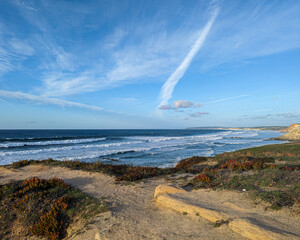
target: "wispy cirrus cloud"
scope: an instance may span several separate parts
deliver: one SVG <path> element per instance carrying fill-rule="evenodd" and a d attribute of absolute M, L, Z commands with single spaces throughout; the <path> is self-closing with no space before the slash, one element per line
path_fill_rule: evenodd
<path fill-rule="evenodd" d="M 27 39 L 20 39 L 14 36 L 14 35 L 5 25 L 0 22 L 0 76 L 14 70 L 19 69 L 19 70 L 23 68 L 23 61 L 27 59 L 35 53 L 34 47 L 32 47 L 31 41 Z"/>
<path fill-rule="evenodd" d="M 41 59 L 38 75 L 41 83 L 35 90 L 39 95 L 50 96 L 60 96 L 97 91 L 103 89 L 121 86 L 138 82 L 157 81 L 156 78 L 165 74 L 169 74 L 171 70 L 170 66 L 175 66 L 196 35 L 195 31 L 184 27 L 187 21 L 182 21 L 178 28 L 170 31 L 164 27 L 157 27 L 164 21 L 160 11 L 150 20 L 140 19 L 144 22 L 131 22 L 125 26 L 121 24 L 116 26 L 109 34 L 105 34 L 96 41 L 90 42 L 88 46 L 79 45 L 74 38 L 61 43 L 60 39 L 66 31 L 73 31 L 72 27 L 77 27 L 81 31 L 96 31 L 101 24 L 111 17 L 107 12 L 113 11 L 113 14 L 119 14 L 110 9 L 115 3 L 107 4 L 101 8 L 105 9 L 104 17 L 99 19 L 99 13 L 94 10 L 101 6 L 88 5 L 63 3 L 23 2 L 16 0 L 13 2 L 25 20 L 39 33 L 32 36 L 35 43 L 35 47 Z M 86 21 L 89 15 L 93 16 L 95 27 L 89 28 Z M 68 9 L 68 18 L 64 18 L 66 14 L 59 9 Z M 59 28 L 53 28 L 52 23 L 59 21 Z M 57 8 L 55 15 L 50 11 Z M 163 7 L 164 11 L 168 12 L 168 8 Z"/>
<path fill-rule="evenodd" d="M 263 1 L 245 1 L 241 2 L 237 1 L 228 3 L 227 1 L 223 1 L 221 5 L 222 11 L 218 17 L 218 21 L 214 24 L 214 28 L 210 35 L 205 47 L 202 52 L 202 59 L 206 60 L 200 65 L 201 71 L 205 71 L 221 64 L 240 61 L 239 62 L 258 57 L 265 56 L 299 48 L 300 46 L 300 24 L 299 26 L 300 17 L 299 13 L 300 9 L 300 2 L 296 1 L 282 1 L 272 2 L 261 0 Z"/>
<path fill-rule="evenodd" d="M 95 77 L 95 72 L 91 71 L 87 71 L 80 74 L 80 75 L 73 73 L 69 72 L 50 72 L 44 75 L 43 81 L 43 85 L 35 90 L 39 91 L 43 96 L 63 96 L 75 94 L 85 92 L 92 92 L 99 88 L 99 83 Z"/>
<path fill-rule="evenodd" d="M 277 2 L 270 4 L 266 1 L 234 2 L 220 1 L 219 6 L 222 10 L 212 28 L 207 25 L 208 33 L 202 35 L 205 45 L 201 43 L 199 35 L 199 27 L 205 25 L 209 9 L 206 4 L 200 3 L 184 13 L 179 5 L 174 4 L 172 14 L 176 13 L 176 19 L 170 18 L 169 4 L 160 1 L 152 15 L 148 15 L 147 7 L 134 3 L 139 10 L 128 19 L 113 20 L 117 16 L 121 16 L 130 2 L 94 2 L 87 4 L 77 2 L 55 1 L 51 2 L 43 1 L 36 2 L 15 0 L 11 1 L 23 18 L 26 25 L 30 31 L 23 33 L 25 38 L 18 42 L 18 36 L 7 29 L 0 28 L 1 32 L 6 34 L 0 41 L 0 72 L 4 74 L 19 68 L 26 68 L 22 61 L 35 54 L 40 63 L 34 75 L 37 83 L 34 89 L 36 95 L 50 96 L 64 96 L 90 92 L 137 83 L 161 81 L 171 74 L 171 79 L 161 90 L 161 105 L 166 105 L 170 98 L 177 83 L 184 73 L 192 60 L 200 71 L 204 71 L 220 64 L 263 56 L 300 47 L 300 33 L 299 18 L 300 3 L 295 1 Z M 108 32 L 96 32 L 108 22 L 112 22 Z M 86 33 L 96 36 L 93 40 L 80 38 Z M 14 40 L 9 43 L 10 51 L 5 43 L 8 38 Z M 196 57 L 196 53 L 201 46 L 201 54 Z M 115 8 L 116 4 L 122 4 L 122 8 Z M 172 74 L 177 65 L 181 66 Z M 66 38 L 66 31 L 71 37 Z M 186 57 L 184 62 L 179 62 Z"/>
<path fill-rule="evenodd" d="M 0 90 L 0 96 L 4 98 L 9 98 L 14 99 L 25 100 L 33 102 L 37 104 L 48 104 L 57 105 L 63 107 L 75 107 L 89 110 L 98 111 L 103 111 L 104 109 L 100 107 L 81 103 L 64 100 L 63 99 L 51 98 L 43 96 L 39 96 L 25 93 L 19 92 L 8 91 Z"/>

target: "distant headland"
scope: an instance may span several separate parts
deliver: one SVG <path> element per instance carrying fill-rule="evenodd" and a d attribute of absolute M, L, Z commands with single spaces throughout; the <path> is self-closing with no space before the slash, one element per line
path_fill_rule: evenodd
<path fill-rule="evenodd" d="M 208 129 L 225 130 L 266 130 L 281 131 L 285 131 L 287 128 L 287 126 L 259 126 L 255 127 L 190 127 L 185 129 Z"/>
<path fill-rule="evenodd" d="M 190 127 L 185 129 L 194 129 L 192 130 L 199 129 L 207 129 L 226 130 L 268 130 L 285 132 L 287 133 L 283 135 L 273 139 L 275 140 L 279 140 L 296 141 L 300 141 L 300 124 L 298 123 L 294 123 L 296 124 L 291 124 L 289 127 L 285 126 L 268 126 L 248 127 Z"/>

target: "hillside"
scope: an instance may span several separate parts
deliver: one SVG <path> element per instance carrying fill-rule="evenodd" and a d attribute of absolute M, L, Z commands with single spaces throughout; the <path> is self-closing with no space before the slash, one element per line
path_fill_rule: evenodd
<path fill-rule="evenodd" d="M 293 124 L 287 129 L 286 130 L 287 133 L 275 139 L 282 140 L 287 140 L 296 141 L 300 141 L 300 124 Z"/>

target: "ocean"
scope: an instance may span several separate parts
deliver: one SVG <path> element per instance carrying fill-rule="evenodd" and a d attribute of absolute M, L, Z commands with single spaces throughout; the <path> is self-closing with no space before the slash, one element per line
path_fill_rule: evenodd
<path fill-rule="evenodd" d="M 0 165 L 9 164 L 21 160 L 39 160 L 51 158 L 57 160 L 77 160 L 87 162 L 93 162 L 100 161 L 104 163 L 166 167 L 173 166 L 182 159 L 193 156 L 213 156 L 225 152 L 262 145 L 281 143 L 281 141 L 274 141 L 268 139 L 281 135 L 282 133 L 275 131 L 241 130 L 190 129 L 183 129 L 181 130 L 0 130 Z"/>

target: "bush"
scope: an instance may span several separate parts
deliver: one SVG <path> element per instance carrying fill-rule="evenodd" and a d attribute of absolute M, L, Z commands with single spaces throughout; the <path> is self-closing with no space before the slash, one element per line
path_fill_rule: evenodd
<path fill-rule="evenodd" d="M 28 180 L 15 182 L 1 186 L 0 187 L 0 195 L 1 199 L 0 212 L 0 239 L 7 239 L 13 226 L 14 221 L 18 219 L 22 221 L 23 226 L 22 230 L 25 235 L 29 233 L 55 240 L 63 238 L 66 234 L 66 229 L 74 217 L 79 216 L 84 213 L 91 216 L 104 210 L 99 203 L 87 195 L 72 187 L 60 179 L 54 178 L 47 180 L 34 177 Z M 10 212 L 6 210 L 10 208 Z"/>
<path fill-rule="evenodd" d="M 187 170 L 192 166 L 199 163 L 207 161 L 207 158 L 206 157 L 192 156 L 194 157 L 187 158 L 182 160 L 178 162 L 175 168 L 177 171 L 180 170 Z"/>
<path fill-rule="evenodd" d="M 174 168 L 168 168 L 148 167 L 144 167 L 127 165 L 123 164 L 124 165 L 104 164 L 100 162 L 90 163 L 75 161 L 57 161 L 52 159 L 43 160 L 39 161 L 35 160 L 26 160 L 13 163 L 10 167 L 16 168 L 21 167 L 32 164 L 45 164 L 53 166 L 58 166 L 67 167 L 72 169 L 99 172 L 116 176 L 116 181 L 132 181 L 137 180 L 142 178 L 146 178 L 173 173 L 177 170 Z"/>
<path fill-rule="evenodd" d="M 235 161 L 236 160 L 230 159 L 220 166 L 220 169 L 229 169 L 234 170 L 247 171 L 251 169 L 260 170 L 260 169 L 269 168 L 276 168 L 277 166 L 273 164 L 266 164 L 261 161 L 258 160 L 254 161 L 249 161 L 240 163 Z"/>
<path fill-rule="evenodd" d="M 210 178 L 208 175 L 201 173 L 203 174 L 200 174 L 195 177 L 196 181 L 200 181 L 208 183 L 210 183 L 211 179 Z"/>

